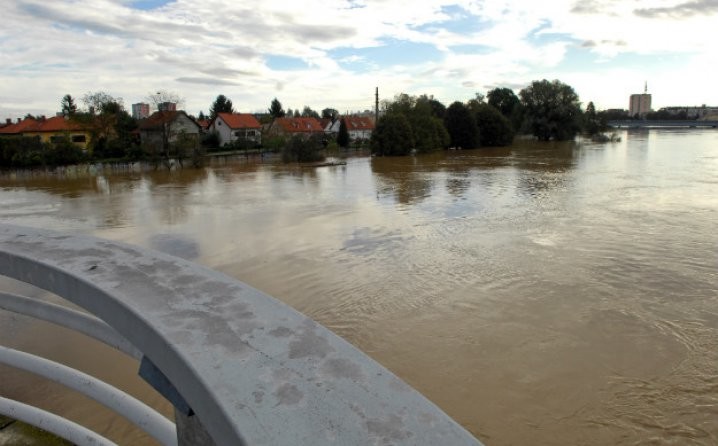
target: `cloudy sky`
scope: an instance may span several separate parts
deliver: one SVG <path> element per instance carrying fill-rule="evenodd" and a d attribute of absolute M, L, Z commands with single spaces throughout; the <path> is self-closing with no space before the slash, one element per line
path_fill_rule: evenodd
<path fill-rule="evenodd" d="M 123 98 L 126 107 L 161 89 L 174 92 L 184 98 L 187 112 L 206 111 L 218 93 L 229 97 L 240 112 L 265 111 L 276 96 L 286 108 L 335 108 L 341 111 L 371 109 L 376 86 L 384 99 L 402 93 L 432 95 L 447 105 L 456 100 L 464 101 L 498 86 L 519 90 L 535 79 L 558 79 L 574 87 L 585 104 L 591 100 L 600 108 L 628 108 L 628 95 L 642 91 L 646 80 L 655 106 L 718 104 L 717 72 L 718 0 L 412 0 L 251 0 L 0 0 L 3 18 L 0 30 L 0 118 L 57 112 L 62 96 L 68 93 L 77 98 L 90 91 L 102 91 Z"/>

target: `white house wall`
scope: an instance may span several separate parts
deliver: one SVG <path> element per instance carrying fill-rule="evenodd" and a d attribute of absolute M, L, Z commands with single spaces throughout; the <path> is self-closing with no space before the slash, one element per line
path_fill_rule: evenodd
<path fill-rule="evenodd" d="M 261 143 L 261 129 L 231 129 L 223 119 L 218 116 L 212 123 L 210 130 L 218 133 L 219 137 L 220 147 L 233 142 L 240 138 L 234 135 L 238 131 L 243 133 L 246 131 L 254 131 L 256 136 L 248 138 L 258 143 Z"/>

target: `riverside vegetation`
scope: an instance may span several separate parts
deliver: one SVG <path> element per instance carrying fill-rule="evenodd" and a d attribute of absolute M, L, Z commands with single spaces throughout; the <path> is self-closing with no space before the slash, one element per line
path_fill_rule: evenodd
<path fill-rule="evenodd" d="M 517 95 L 509 88 L 494 88 L 485 96 L 481 94 L 465 102 L 455 101 L 447 107 L 432 96 L 399 94 L 394 99 L 382 102 L 382 112 L 369 143 L 373 154 L 387 156 L 405 155 L 452 148 L 470 149 L 489 146 L 506 146 L 511 144 L 515 134 L 530 134 L 541 140 L 569 140 L 582 131 L 593 135 L 606 130 L 606 117 L 590 103 L 585 113 L 573 88 L 559 81 L 535 80 Z M 177 160 L 180 166 L 183 159 L 191 158 L 192 164 L 199 165 L 206 152 L 237 151 L 248 154 L 253 151 L 279 152 L 285 162 L 301 162 L 322 160 L 327 149 L 352 147 L 345 126 L 337 136 L 325 135 L 310 138 L 296 137 L 265 136 L 262 146 L 242 139 L 220 148 L 218 134 L 211 132 L 202 135 L 199 148 L 188 151 L 185 143 L 173 142 L 159 152 L 141 143 L 138 134 L 138 122 L 127 113 L 122 100 L 101 91 L 83 95 L 84 110 L 79 110 L 72 95 L 65 95 L 61 102 L 62 113 L 69 119 L 88 129 L 90 139 L 87 150 L 83 151 L 70 140 L 69 136 L 56 138 L 51 142 L 42 142 L 39 137 L 5 136 L 0 138 L 0 167 L 19 168 L 49 167 L 90 162 L 123 162 L 146 161 L 157 165 L 171 165 L 170 160 Z M 277 117 L 296 116 L 339 119 L 336 109 L 326 108 L 319 113 L 305 106 L 303 110 L 284 110 L 280 101 L 274 97 L 267 113 L 261 116 L 260 122 L 267 123 Z M 197 121 L 211 119 L 221 112 L 235 112 L 232 101 L 224 95 L 218 95 L 210 107 L 210 116 L 200 112 Z M 183 102 L 175 93 L 160 92 L 147 97 L 156 105 L 164 101 Z"/>

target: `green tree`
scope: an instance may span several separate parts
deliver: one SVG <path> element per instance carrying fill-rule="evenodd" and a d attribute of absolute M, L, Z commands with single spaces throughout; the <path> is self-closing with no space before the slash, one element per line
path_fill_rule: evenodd
<path fill-rule="evenodd" d="M 410 115 L 416 104 L 417 98 L 404 93 L 399 93 L 401 94 L 396 95 L 393 101 L 386 103 L 385 109 L 387 114 L 402 114 L 406 116 Z"/>
<path fill-rule="evenodd" d="M 450 137 L 450 145 L 457 148 L 472 149 L 478 147 L 479 143 L 479 130 L 474 117 L 467 106 L 460 102 L 456 101 L 447 108 L 444 123 Z"/>
<path fill-rule="evenodd" d="M 606 130 L 607 126 L 606 122 L 603 120 L 602 116 L 597 113 L 593 102 L 589 102 L 589 103 L 584 114 L 584 130 L 588 135 L 592 136 Z"/>
<path fill-rule="evenodd" d="M 520 91 L 519 95 L 524 109 L 526 123 L 534 136 L 541 140 L 547 141 L 551 139 L 558 140 L 566 140 L 574 138 L 581 127 L 581 111 L 579 99 L 572 87 L 557 80 L 549 81 L 544 79 L 540 81 L 533 81 L 532 84 Z"/>
<path fill-rule="evenodd" d="M 319 113 L 318 113 L 312 109 L 308 106 L 304 106 L 303 111 L 302 109 L 301 116 L 304 117 L 313 117 L 317 119 L 321 118 L 320 117 Z"/>
<path fill-rule="evenodd" d="M 117 128 L 120 113 L 124 111 L 123 99 L 119 97 L 115 97 L 104 91 L 87 92 L 82 98 L 82 101 L 85 105 L 87 111 L 84 113 L 76 113 L 73 117 L 74 120 L 90 130 L 90 142 L 93 152 L 97 152 L 98 156 L 104 157 L 107 143 L 117 137 Z"/>
<path fill-rule="evenodd" d="M 64 116 L 74 116 L 77 112 L 77 106 L 74 99 L 70 94 L 66 94 L 61 101 L 61 111 Z"/>
<path fill-rule="evenodd" d="M 275 97 L 272 101 L 268 110 L 269 114 L 274 118 L 280 118 L 285 116 L 285 112 L 280 101 L 276 98 Z"/>
<path fill-rule="evenodd" d="M 514 135 L 514 131 L 510 122 L 500 111 L 486 103 L 479 104 L 472 110 L 479 132 L 479 142 L 481 146 L 507 146 L 512 143 Z"/>
<path fill-rule="evenodd" d="M 322 110 L 321 114 L 321 118 L 324 119 L 332 119 L 332 120 L 336 119 L 339 115 L 338 111 L 336 109 L 330 108 L 326 108 Z"/>
<path fill-rule="evenodd" d="M 488 104 L 492 106 L 500 112 L 504 117 L 510 118 L 521 101 L 510 88 L 495 88 L 487 93 Z"/>
<path fill-rule="evenodd" d="M 398 113 L 387 113 L 379 119 L 371 138 L 371 147 L 374 154 L 385 156 L 409 155 L 414 146 L 414 142 L 412 130 L 408 120 L 404 114 Z"/>
<path fill-rule="evenodd" d="M 234 113 L 233 105 L 231 100 L 224 95 L 220 93 L 216 98 L 214 102 L 210 106 L 209 112 L 210 114 L 210 120 L 214 120 L 217 116 L 218 113 Z"/>
<path fill-rule="evenodd" d="M 338 134 L 337 139 L 337 144 L 343 148 L 348 148 L 350 140 L 348 130 L 346 124 L 346 119 L 340 119 L 340 125 Z"/>
<path fill-rule="evenodd" d="M 323 140 L 323 135 L 318 135 L 314 134 L 308 138 L 302 135 L 296 135 L 289 140 L 282 151 L 282 158 L 284 162 L 313 162 L 320 161 L 324 159 L 323 151 L 324 147 Z"/>

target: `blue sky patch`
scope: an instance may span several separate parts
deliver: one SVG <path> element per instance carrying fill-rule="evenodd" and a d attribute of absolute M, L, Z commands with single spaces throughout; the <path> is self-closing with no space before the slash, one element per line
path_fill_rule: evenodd
<path fill-rule="evenodd" d="M 481 18 L 470 13 L 459 6 L 451 5 L 453 6 L 445 6 L 441 8 L 443 14 L 450 16 L 450 20 L 439 21 L 417 26 L 411 28 L 417 31 L 426 32 L 436 29 L 443 29 L 458 34 L 471 34 L 491 27 L 493 22 Z"/>
<path fill-rule="evenodd" d="M 280 71 L 285 71 L 300 70 L 310 68 L 302 59 L 288 56 L 274 55 L 267 55 L 265 58 L 265 62 L 268 67 L 273 70 Z"/>
<path fill-rule="evenodd" d="M 413 65 L 437 60 L 444 56 L 434 45 L 393 39 L 388 41 L 383 41 L 381 46 L 364 48 L 337 48 L 328 52 L 329 56 L 344 68 L 356 70 L 382 68 L 400 65 Z"/>
<path fill-rule="evenodd" d="M 587 48 L 574 46 L 569 46 L 563 60 L 557 68 L 562 70 L 577 71 L 600 71 L 604 69 L 610 69 L 618 67 L 647 72 L 646 76 L 650 78 L 650 73 L 665 70 L 669 70 L 675 66 L 679 66 L 686 63 L 686 54 L 667 54 L 657 55 L 655 54 L 621 53 L 613 57 L 606 57 L 591 51 L 591 48 Z"/>
<path fill-rule="evenodd" d="M 136 0 L 131 2 L 130 6 L 134 9 L 145 10 L 151 10 L 159 8 L 173 2 L 175 0 Z"/>

